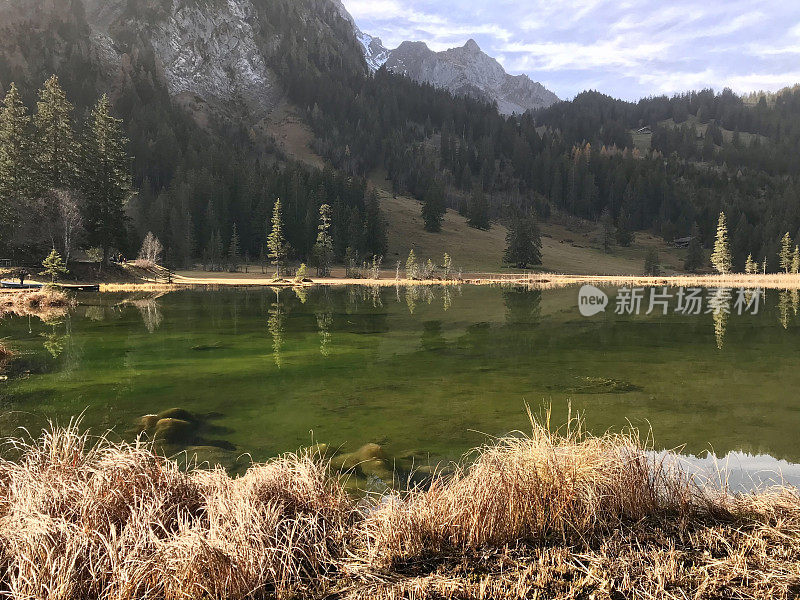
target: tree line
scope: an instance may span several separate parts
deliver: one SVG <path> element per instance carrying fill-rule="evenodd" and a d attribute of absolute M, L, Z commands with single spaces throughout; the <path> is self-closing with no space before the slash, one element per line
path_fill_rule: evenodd
<path fill-rule="evenodd" d="M 377 194 L 367 190 L 366 180 L 329 169 L 319 170 L 288 161 L 266 160 L 264 155 L 211 136 L 201 152 L 188 137 L 174 153 L 180 159 L 171 173 L 171 159 L 149 168 L 151 157 L 144 161 L 130 154 L 131 143 L 107 96 L 103 95 L 82 120 L 55 76 L 50 77 L 39 91 L 33 112 L 27 108 L 16 85 L 11 84 L 0 109 L 0 247 L 4 253 L 21 258 L 41 257 L 55 247 L 67 261 L 77 248 L 95 250 L 89 254 L 107 259 L 114 252 L 133 257 L 149 233 L 163 246 L 158 254 L 172 265 L 186 267 L 200 261 L 214 269 L 228 268 L 232 246 L 240 259 L 264 260 L 272 227 L 271 216 L 278 197 L 283 200 L 287 258 L 312 261 L 321 206 L 327 206 L 331 261 L 343 261 L 346 255 L 362 257 L 386 254 L 387 233 Z M 161 155 L 160 144 L 155 138 L 149 150 L 141 146 L 142 153 Z"/>

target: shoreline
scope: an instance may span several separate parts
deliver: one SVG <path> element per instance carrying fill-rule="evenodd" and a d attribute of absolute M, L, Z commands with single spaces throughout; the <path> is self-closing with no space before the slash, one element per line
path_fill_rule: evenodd
<path fill-rule="evenodd" d="M 779 289 L 789 290 L 800 289 L 800 275 L 783 274 L 750 275 L 742 274 L 720 275 L 683 275 L 661 276 L 611 275 L 576 275 L 552 273 L 511 273 L 507 274 L 467 274 L 458 279 L 411 280 L 404 278 L 358 279 L 342 277 L 312 278 L 299 282 L 288 279 L 276 280 L 266 276 L 258 277 L 190 277 L 178 275 L 171 284 L 154 282 L 128 283 L 104 283 L 100 285 L 100 292 L 149 291 L 171 291 L 190 288 L 259 287 L 288 288 L 324 286 L 404 287 L 427 286 L 486 285 L 506 285 L 535 287 L 540 289 L 557 288 L 581 285 L 655 287 L 723 287 Z"/>
<path fill-rule="evenodd" d="M 184 289 L 210 289 L 244 287 L 303 288 L 332 286 L 401 287 L 476 285 L 524 286 L 539 289 L 554 289 L 580 285 L 645 287 L 760 288 L 765 289 L 800 290 L 800 275 L 784 274 L 749 275 L 745 274 L 715 275 L 683 275 L 655 276 L 541 273 L 468 273 L 457 279 L 440 279 L 418 280 L 390 277 L 377 279 L 337 277 L 317 278 L 308 278 L 300 282 L 290 279 L 276 280 L 266 275 L 225 274 L 195 277 L 179 274 L 169 283 L 145 279 L 134 282 L 118 282 L 112 281 L 99 283 L 99 293 L 142 292 L 166 292 Z M 15 295 L 37 290 L 13 289 L 1 289 L 0 295 Z M 79 282 L 70 286 L 79 287 L 85 284 Z M 68 292 L 73 290 L 68 288 L 62 289 Z"/>

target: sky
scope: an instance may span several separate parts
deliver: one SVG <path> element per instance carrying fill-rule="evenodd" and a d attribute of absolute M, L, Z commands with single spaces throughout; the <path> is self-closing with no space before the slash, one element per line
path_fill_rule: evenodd
<path fill-rule="evenodd" d="M 589 88 L 626 100 L 711 87 L 719 91 L 728 86 L 738 93 L 765 90 L 774 91 L 800 82 L 800 0 L 627 1 L 623 0 L 342 0 L 363 32 L 380 38 L 389 49 L 406 40 L 426 42 L 435 51 L 462 45 L 473 37 L 487 54 L 496 58 L 511 74 L 525 73 L 547 87 L 566 100 Z"/>

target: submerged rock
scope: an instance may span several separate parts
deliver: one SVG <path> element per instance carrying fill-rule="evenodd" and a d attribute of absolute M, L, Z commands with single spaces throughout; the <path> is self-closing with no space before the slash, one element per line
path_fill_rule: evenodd
<path fill-rule="evenodd" d="M 180 408 L 173 408 L 160 412 L 157 416 L 161 419 L 178 419 L 191 422 L 195 422 L 199 420 L 195 415 L 187 410 Z"/>
<path fill-rule="evenodd" d="M 154 440 L 175 444 L 192 442 L 196 433 L 196 428 L 194 424 L 185 420 L 174 418 L 162 418 L 156 423 L 154 435 Z"/>

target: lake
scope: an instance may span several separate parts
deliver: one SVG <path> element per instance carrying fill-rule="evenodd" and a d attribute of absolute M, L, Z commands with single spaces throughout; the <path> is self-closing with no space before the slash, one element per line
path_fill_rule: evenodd
<path fill-rule="evenodd" d="M 684 454 L 703 456 L 709 451 L 760 471 L 774 467 L 796 478 L 800 461 L 800 345 L 797 292 L 767 291 L 753 307 L 753 292 L 728 291 L 728 312 L 706 313 L 717 291 L 705 290 L 701 314 L 677 314 L 679 290 L 661 290 L 649 316 L 650 290 L 643 290 L 640 314 L 619 298 L 630 293 L 607 287 L 608 306 L 591 317 L 581 316 L 578 287 L 544 290 L 482 286 L 397 288 L 352 286 L 276 290 L 265 288 L 179 291 L 163 295 L 84 295 L 67 317 L 48 324 L 33 318 L 8 317 L 0 323 L 0 337 L 21 353 L 1 385 L 0 435 L 16 435 L 20 426 L 37 432 L 50 418 L 62 424 L 83 413 L 82 424 L 97 433 L 110 429 L 123 438 L 134 439 L 142 416 L 177 407 L 194 414 L 200 424 L 187 441 L 171 445 L 171 450 L 188 448 L 234 469 L 244 452 L 259 460 L 320 442 L 349 451 L 368 443 L 379 443 L 391 456 L 414 457 L 419 461 L 451 460 L 497 436 L 529 428 L 526 405 L 539 417 L 550 409 L 552 427 L 579 413 L 594 434 L 634 426 L 652 440 L 653 450 L 680 448 Z"/>

